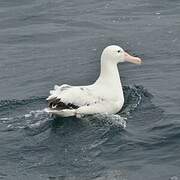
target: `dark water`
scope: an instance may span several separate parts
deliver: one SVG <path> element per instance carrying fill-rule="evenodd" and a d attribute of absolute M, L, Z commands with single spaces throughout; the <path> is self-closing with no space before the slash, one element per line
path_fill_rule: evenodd
<path fill-rule="evenodd" d="M 52 1 L 44 0 L 33 0 L 29 1 L 19 0 L 0 0 L 0 115 L 0 179 L 11 180 L 24 180 L 33 179 L 37 180 L 84 179 L 109 180 L 113 179 L 128 180 L 175 180 L 180 179 L 180 64 L 180 0 L 129 0 L 125 1 L 119 0 L 104 1 L 92 0 L 86 1 L 80 0 L 68 1 L 56 0 Z M 53 119 L 42 111 L 47 105 L 45 99 L 53 85 L 67 83 L 75 85 L 82 85 L 91 83 L 98 77 L 100 55 L 103 48 L 111 44 L 121 45 L 127 51 L 144 58 L 144 63 L 141 67 L 129 64 L 123 64 L 119 65 L 126 101 L 121 116 L 127 118 L 127 127 L 123 130 L 111 116 L 99 119 L 93 117 L 82 120 L 73 118 L 63 119 Z"/>

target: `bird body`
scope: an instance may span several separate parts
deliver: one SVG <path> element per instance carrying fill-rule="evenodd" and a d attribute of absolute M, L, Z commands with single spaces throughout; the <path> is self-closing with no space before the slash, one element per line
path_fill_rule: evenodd
<path fill-rule="evenodd" d="M 141 62 L 140 58 L 134 57 L 124 52 L 124 50 L 118 46 L 112 45 L 105 48 L 101 56 L 101 67 L 100 74 L 97 80 L 93 84 L 85 86 L 71 86 L 66 84 L 59 86 L 55 85 L 53 90 L 50 91 L 50 95 L 47 99 L 49 108 L 47 110 L 49 113 L 64 117 L 72 116 L 76 116 L 78 117 L 82 115 L 88 115 L 100 113 L 101 114 L 114 114 L 120 111 L 123 105 L 124 101 L 122 86 L 118 69 L 117 64 L 124 61 L 126 56 L 133 62 L 134 59 L 134 63 L 139 64 Z"/>

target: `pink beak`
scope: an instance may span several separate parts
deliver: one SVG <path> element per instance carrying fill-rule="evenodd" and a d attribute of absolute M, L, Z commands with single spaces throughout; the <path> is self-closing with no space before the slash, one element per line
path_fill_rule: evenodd
<path fill-rule="evenodd" d="M 141 64 L 142 62 L 142 60 L 138 57 L 136 57 L 132 56 L 126 52 L 124 52 L 125 56 L 124 59 L 125 57 L 125 61 L 130 62 L 136 64 Z"/>

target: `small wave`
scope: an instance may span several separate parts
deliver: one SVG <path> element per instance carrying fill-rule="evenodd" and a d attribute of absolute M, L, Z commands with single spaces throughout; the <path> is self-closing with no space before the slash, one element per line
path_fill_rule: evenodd
<path fill-rule="evenodd" d="M 43 101 L 45 102 L 45 98 L 47 97 L 31 97 L 27 99 L 18 100 L 14 99 L 10 100 L 1 100 L 0 103 L 0 108 L 5 107 L 10 107 L 14 106 L 25 105 L 31 103 Z"/>
<path fill-rule="evenodd" d="M 43 110 L 37 110 L 31 111 L 28 113 L 24 115 L 25 121 L 26 119 L 26 125 L 25 123 L 24 129 L 26 130 L 26 134 L 30 135 L 31 136 L 39 134 L 45 131 L 50 128 L 51 124 L 52 119 L 53 120 L 45 110 L 46 109 L 41 109 Z"/>
<path fill-rule="evenodd" d="M 33 110 L 26 114 L 17 116 L 15 117 L 4 117 L 0 118 L 1 123 L 2 122 L 6 122 L 17 119 L 27 119 L 33 117 L 34 118 L 38 118 L 43 115 L 46 114 L 47 114 L 45 110 L 46 109 L 41 109 L 43 110 Z M 27 122 L 29 122 L 28 120 Z"/>
<path fill-rule="evenodd" d="M 6 128 L 5 131 L 13 131 L 19 129 L 21 129 L 28 130 L 26 131 L 28 135 L 35 135 L 40 133 L 48 129 L 50 126 L 52 118 L 49 117 L 49 114 L 46 113 L 45 109 L 41 109 L 43 110 L 34 110 L 29 112 L 29 113 L 22 115 L 14 117 L 1 118 L 1 123 L 6 124 Z"/>
<path fill-rule="evenodd" d="M 170 144 L 176 142 L 177 144 L 179 143 L 180 133 L 180 123 L 178 122 L 167 122 L 163 124 L 162 125 L 162 121 L 161 124 L 155 124 L 157 125 L 149 128 L 149 133 L 151 133 L 157 136 L 157 139 L 160 140 L 156 142 L 156 145 L 158 145 L 162 147 L 164 145 Z"/>
<path fill-rule="evenodd" d="M 3 123 L 13 119 L 12 117 L 2 117 L 1 119 L 0 117 L 0 121 L 3 122 Z"/>
<path fill-rule="evenodd" d="M 95 114 L 97 115 L 89 116 L 85 116 L 80 119 L 83 119 L 89 121 L 93 123 L 100 124 L 108 126 L 112 126 L 119 127 L 124 128 L 122 129 L 126 128 L 126 118 L 122 117 L 121 116 L 117 114 L 113 115 L 103 114 Z"/>
<path fill-rule="evenodd" d="M 139 105 L 140 105 L 143 100 L 148 98 L 149 100 L 153 97 L 152 94 L 151 94 L 142 86 L 138 86 L 134 85 L 136 86 L 123 86 L 124 97 L 125 101 L 123 107 L 119 113 L 121 116 L 128 117 L 132 111 L 133 112 L 138 106 Z"/>
<path fill-rule="evenodd" d="M 33 110 L 28 113 L 24 115 L 25 118 L 34 117 L 36 118 L 40 116 L 44 115 L 44 113 L 46 113 L 45 109 L 41 109 L 43 110 Z"/>

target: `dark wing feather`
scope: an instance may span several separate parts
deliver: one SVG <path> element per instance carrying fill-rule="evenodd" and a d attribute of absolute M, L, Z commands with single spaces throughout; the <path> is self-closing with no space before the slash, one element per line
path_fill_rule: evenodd
<path fill-rule="evenodd" d="M 49 108 L 58 110 L 69 109 L 76 109 L 82 106 L 87 105 L 87 106 L 92 103 L 97 103 L 95 102 L 99 100 L 99 98 L 93 96 L 89 90 L 87 89 L 89 88 L 80 87 L 76 87 L 67 85 L 64 85 L 60 86 L 56 86 L 55 85 L 54 90 L 50 91 L 50 95 L 47 99 Z"/>
<path fill-rule="evenodd" d="M 60 99 L 53 98 L 55 99 L 48 101 L 48 107 L 52 109 L 58 110 L 69 109 L 76 109 L 80 107 L 73 104 L 70 103 L 66 104 L 63 102 L 62 103 Z"/>

